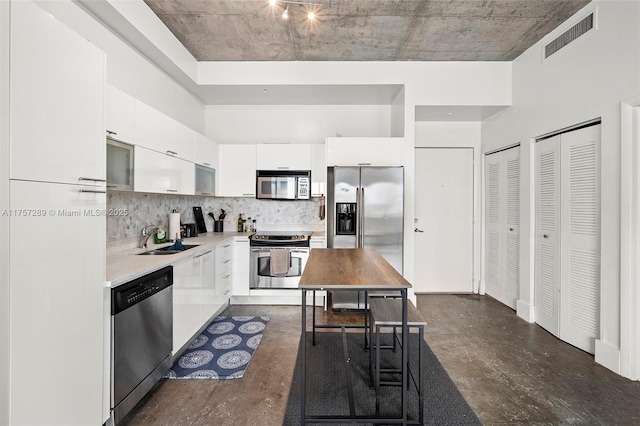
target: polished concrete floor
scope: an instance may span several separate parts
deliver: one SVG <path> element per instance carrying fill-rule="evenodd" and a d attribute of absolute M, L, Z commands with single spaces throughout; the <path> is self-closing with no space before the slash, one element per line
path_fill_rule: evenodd
<path fill-rule="evenodd" d="M 595 363 L 592 356 L 557 339 L 538 326 L 519 319 L 512 310 L 487 296 L 467 295 L 419 295 L 417 306 L 428 322 L 426 340 L 482 423 L 486 425 L 640 425 L 640 382 L 629 381 Z M 238 380 L 163 380 L 145 397 L 125 420 L 126 425 L 282 425 L 300 336 L 300 308 L 288 306 L 232 306 L 224 313 L 235 315 L 268 315 L 272 318 L 245 376 Z M 352 316 L 319 314 L 318 322 L 361 322 L 360 318 Z"/>

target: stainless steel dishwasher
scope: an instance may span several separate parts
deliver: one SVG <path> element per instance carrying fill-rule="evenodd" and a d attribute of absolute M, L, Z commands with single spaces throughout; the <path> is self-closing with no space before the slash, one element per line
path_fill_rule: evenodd
<path fill-rule="evenodd" d="M 173 268 L 169 266 L 112 289 L 111 300 L 112 344 L 111 375 L 111 415 L 114 423 L 118 424 L 158 381 L 171 366 L 173 302 L 172 286 L 173 282 Z"/>

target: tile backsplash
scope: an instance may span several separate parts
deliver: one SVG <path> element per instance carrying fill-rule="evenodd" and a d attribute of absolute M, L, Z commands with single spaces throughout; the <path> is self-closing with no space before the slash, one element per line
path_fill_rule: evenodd
<path fill-rule="evenodd" d="M 224 221 L 224 231 L 236 231 L 238 214 L 242 214 L 244 218 L 250 217 L 257 220 L 257 230 L 285 229 L 289 227 L 293 230 L 323 230 L 324 222 L 319 219 L 320 202 L 318 198 L 307 201 L 288 201 L 258 200 L 254 198 L 223 198 L 181 195 L 157 194 L 110 190 L 107 194 L 107 209 L 127 214 L 107 216 L 107 245 L 139 236 L 143 227 L 147 225 L 155 225 L 167 230 L 169 226 L 169 213 L 176 209 L 181 213 L 181 223 L 195 223 L 192 207 L 197 206 L 202 208 L 206 226 L 209 232 L 213 231 L 213 220 L 207 215 L 210 211 L 218 218 L 222 208 L 227 215 Z"/>

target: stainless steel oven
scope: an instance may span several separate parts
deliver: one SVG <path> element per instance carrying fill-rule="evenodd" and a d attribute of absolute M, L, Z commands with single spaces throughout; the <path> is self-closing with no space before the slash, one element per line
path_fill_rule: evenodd
<path fill-rule="evenodd" d="M 257 233 L 251 236 L 250 241 L 251 250 L 250 259 L 250 289 L 276 289 L 297 288 L 301 276 L 304 270 L 309 254 L 309 235 L 304 233 Z M 273 258 L 278 255 L 282 263 L 284 257 L 286 266 L 275 272 Z"/>

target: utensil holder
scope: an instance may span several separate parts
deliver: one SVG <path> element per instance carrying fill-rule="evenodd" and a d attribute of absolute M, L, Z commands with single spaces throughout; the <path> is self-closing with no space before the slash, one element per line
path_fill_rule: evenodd
<path fill-rule="evenodd" d="M 223 232 L 223 226 L 224 222 L 219 220 L 215 220 L 217 221 L 214 221 L 214 232 Z"/>

